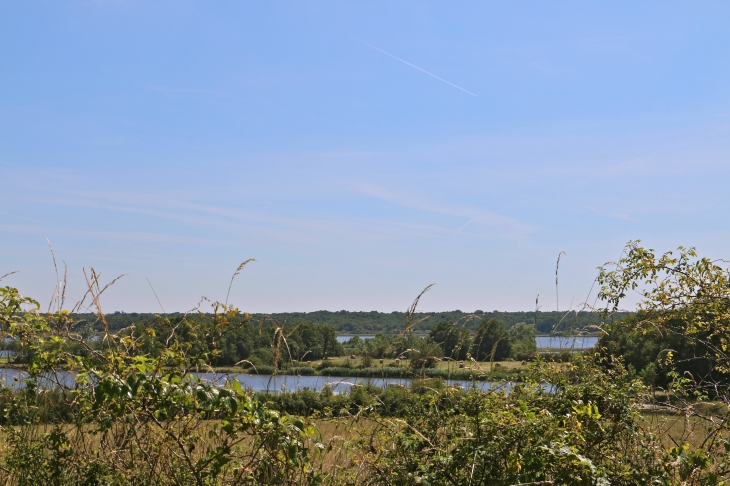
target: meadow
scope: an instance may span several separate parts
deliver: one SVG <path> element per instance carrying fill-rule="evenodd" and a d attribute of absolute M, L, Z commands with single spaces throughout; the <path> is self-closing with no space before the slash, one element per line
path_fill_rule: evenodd
<path fill-rule="evenodd" d="M 10 287 L 0 288 L 0 330 L 15 352 L 4 365 L 22 367 L 23 375 L 14 383 L 0 387 L 0 483 L 11 485 L 222 485 L 226 484 L 473 485 L 631 485 L 636 484 L 697 485 L 724 484 L 730 474 L 729 393 L 730 280 L 727 270 L 687 249 L 658 256 L 632 242 L 621 261 L 600 272 L 603 323 L 579 329 L 602 334 L 596 349 L 575 353 L 536 353 L 536 326 L 523 322 L 509 326 L 490 316 L 474 315 L 459 322 L 442 321 L 420 336 L 414 335 L 424 317 L 416 311 L 421 293 L 407 311 L 400 333 L 338 344 L 333 327 L 314 323 L 280 324 L 272 319 L 256 318 L 225 303 L 213 303 L 213 312 L 159 317 L 111 330 L 100 298 L 110 284 L 101 283 L 93 269 L 88 276 L 88 298 L 96 313 L 93 320 L 65 308 L 63 284 L 48 312 L 41 312 L 39 303 Z M 269 374 L 315 372 L 404 373 L 409 384 L 381 387 L 362 382 L 338 394 L 330 387 L 257 394 L 233 380 L 218 383 L 200 379 L 201 373 L 221 371 L 220 361 L 231 349 L 249 356 L 226 366 L 240 373 L 258 373 L 264 366 Z M 613 320 L 628 289 L 640 292 L 643 299 L 638 311 Z M 475 377 L 494 381 L 490 390 L 468 385 Z M 461 387 L 446 380 L 458 372 L 470 374 Z"/>

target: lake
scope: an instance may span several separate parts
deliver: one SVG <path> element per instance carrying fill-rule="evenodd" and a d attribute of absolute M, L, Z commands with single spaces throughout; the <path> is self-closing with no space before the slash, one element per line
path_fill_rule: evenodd
<path fill-rule="evenodd" d="M 599 338 L 596 336 L 570 336 L 566 337 L 550 336 L 537 336 L 536 341 L 538 349 L 546 349 L 550 348 L 557 349 L 588 349 L 595 346 Z M 339 335 L 337 338 L 338 342 L 343 343 L 351 339 L 354 335 Z M 360 339 L 372 339 L 375 335 L 359 335 Z"/>
<path fill-rule="evenodd" d="M 359 384 L 368 384 L 383 388 L 390 386 L 399 386 L 408 387 L 411 383 L 411 379 L 383 378 L 327 377 L 322 376 L 256 375 L 217 373 L 194 373 L 190 375 L 198 376 L 201 380 L 221 386 L 230 380 L 236 379 L 243 388 L 256 392 L 270 392 L 295 391 L 307 388 L 319 391 L 325 386 L 329 386 L 335 393 L 342 393 L 347 391 L 353 386 Z M 15 389 L 22 387 L 22 380 L 28 377 L 26 372 L 22 370 L 5 368 L 0 370 L 0 383 Z M 501 383 L 453 380 L 446 380 L 447 385 L 467 388 L 474 386 L 484 391 L 491 390 L 498 390 L 500 386 L 507 389 L 511 388 L 512 383 Z M 73 375 L 64 372 L 46 382 L 45 386 L 61 383 L 68 387 L 73 387 Z"/>
<path fill-rule="evenodd" d="M 355 335 L 341 335 L 336 337 L 338 342 L 343 343 L 349 341 Z M 372 339 L 376 336 L 372 335 L 359 335 L 360 339 Z"/>
<path fill-rule="evenodd" d="M 569 336 L 565 337 L 551 336 L 540 336 L 536 337 L 538 349 L 588 349 L 594 347 L 597 343 L 599 338 L 596 336 Z"/>
<path fill-rule="evenodd" d="M 294 391 L 307 388 L 319 391 L 327 385 L 336 393 L 341 393 L 349 390 L 352 386 L 360 384 L 368 384 L 382 388 L 386 388 L 390 386 L 399 386 L 408 387 L 411 383 L 411 379 L 387 378 L 327 377 L 323 376 L 259 375 L 231 374 L 201 373 L 197 375 L 203 380 L 220 385 L 231 379 L 238 380 L 242 387 L 254 391 Z M 448 386 L 470 387 L 475 386 L 485 391 L 504 385 L 500 383 L 456 380 L 445 380 Z"/>

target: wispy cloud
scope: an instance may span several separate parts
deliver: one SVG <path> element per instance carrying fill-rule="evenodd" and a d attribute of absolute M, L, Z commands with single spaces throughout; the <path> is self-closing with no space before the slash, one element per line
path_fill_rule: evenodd
<path fill-rule="evenodd" d="M 382 186 L 368 185 L 355 185 L 352 189 L 363 195 L 390 202 L 399 206 L 426 212 L 435 213 L 454 217 L 461 220 L 466 219 L 468 220 L 454 231 L 450 231 L 450 237 L 453 238 L 464 231 L 467 227 L 477 222 L 485 223 L 492 231 L 491 236 L 514 241 L 523 241 L 528 234 L 536 230 L 534 226 L 516 219 L 491 211 L 487 211 L 467 205 L 434 201 L 427 198 Z"/>
<path fill-rule="evenodd" d="M 619 219 L 627 220 L 628 221 L 636 222 L 638 221 L 630 216 L 631 215 L 620 213 L 603 211 L 603 210 L 590 206 L 586 206 L 585 208 L 595 213 L 612 218 Z"/>
<path fill-rule="evenodd" d="M 123 240 L 129 236 L 123 233 L 118 233 L 99 232 L 74 230 L 61 225 L 46 222 L 31 218 L 10 214 L 6 212 L 0 211 L 0 214 L 16 219 L 32 222 L 38 224 L 32 225 L 16 225 L 0 224 L 0 231 L 20 233 L 46 234 L 51 230 L 55 233 L 73 234 L 77 236 L 97 238 L 114 243 L 120 244 L 139 249 L 143 248 L 129 243 Z"/>
<path fill-rule="evenodd" d="M 221 94 L 219 91 L 207 89 L 187 88 L 174 87 L 162 86 L 148 86 L 147 89 L 156 92 L 166 95 L 212 95 Z"/>
<path fill-rule="evenodd" d="M 75 207 L 120 213 L 137 214 L 184 224 L 179 230 L 184 234 L 189 234 L 189 227 L 206 228 L 205 232 L 216 231 L 227 237 L 215 238 L 200 238 L 153 232 L 135 231 L 126 232 L 90 231 L 0 212 L 5 215 L 39 224 L 27 227 L 23 232 L 38 232 L 45 228 L 78 236 L 99 238 L 124 244 L 128 242 L 159 242 L 210 245 L 229 244 L 233 235 L 247 234 L 247 238 L 262 238 L 308 244 L 315 244 L 336 236 L 348 240 L 353 239 L 353 235 L 360 235 L 355 239 L 362 240 L 401 237 L 443 237 L 451 233 L 450 229 L 436 225 L 367 217 L 340 217 L 324 214 L 302 217 L 292 216 L 280 212 L 251 209 L 242 204 L 214 203 L 164 195 L 139 192 L 116 192 L 68 190 L 56 192 L 50 190 L 39 193 L 24 193 L 16 197 L 15 201 L 46 205 Z"/>
<path fill-rule="evenodd" d="M 98 231 L 82 230 L 54 225 L 50 227 L 27 225 L 0 224 L 0 231 L 4 231 L 16 233 L 47 234 L 51 228 L 53 233 L 85 238 L 95 238 L 143 250 L 148 249 L 129 242 L 144 243 L 160 243 L 191 244 L 207 246 L 237 246 L 236 242 L 223 239 L 192 237 L 158 233 L 106 231 Z"/>
<path fill-rule="evenodd" d="M 463 88 L 440 77 L 426 70 L 408 62 L 388 52 L 368 43 L 362 41 L 358 41 L 363 44 L 405 64 L 422 72 L 434 78 L 471 95 L 476 97 L 477 95 Z"/>

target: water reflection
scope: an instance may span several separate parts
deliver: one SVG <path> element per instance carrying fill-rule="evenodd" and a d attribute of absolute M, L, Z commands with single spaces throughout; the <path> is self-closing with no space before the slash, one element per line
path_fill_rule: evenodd
<path fill-rule="evenodd" d="M 354 335 L 340 335 L 336 337 L 337 341 L 341 343 L 344 343 L 348 341 L 352 338 L 356 336 Z M 358 335 L 359 338 L 363 340 L 370 339 L 372 339 L 376 336 L 372 335 Z"/>
<path fill-rule="evenodd" d="M 327 377 L 323 376 L 257 375 L 218 373 L 191 373 L 191 376 L 216 385 L 221 386 L 232 380 L 237 380 L 243 388 L 256 392 L 280 393 L 308 389 L 319 391 L 326 386 L 330 387 L 334 393 L 340 393 L 347 392 L 352 386 L 368 384 L 382 388 L 393 386 L 410 387 L 412 379 L 387 378 Z M 28 378 L 28 373 L 22 370 L 5 368 L 0 370 L 0 384 L 15 389 L 24 387 L 24 380 Z M 512 383 L 502 383 L 461 380 L 446 380 L 446 385 L 467 388 L 475 387 L 483 391 L 503 389 L 510 390 Z M 74 375 L 66 372 L 60 372 L 52 376 L 46 376 L 39 383 L 40 387 L 49 388 L 60 386 L 74 388 Z"/>
<path fill-rule="evenodd" d="M 596 336 L 568 336 L 564 337 L 552 336 L 538 336 L 536 339 L 538 349 L 589 349 L 593 347 L 597 344 L 599 338 Z"/>
<path fill-rule="evenodd" d="M 597 343 L 599 338 L 596 336 L 565 336 L 561 337 L 555 336 L 537 336 L 536 341 L 537 349 L 588 349 L 594 347 Z M 356 335 L 340 335 L 336 337 L 339 343 L 345 343 Z M 359 335 L 359 338 L 363 340 L 375 338 L 375 335 Z"/>
<path fill-rule="evenodd" d="M 52 388 L 60 386 L 67 388 L 73 388 L 75 384 L 75 378 L 73 374 L 63 371 L 52 374 L 47 374 L 39 378 L 38 385 L 43 388 Z M 25 386 L 24 382 L 29 376 L 26 371 L 12 368 L 0 368 L 0 385 L 16 389 L 21 388 Z"/>
<path fill-rule="evenodd" d="M 336 394 L 348 391 L 352 386 L 367 384 L 381 388 L 386 388 L 390 386 L 410 387 L 412 379 L 394 378 L 367 378 L 347 377 L 303 376 L 281 375 L 276 376 L 270 375 L 225 374 L 209 373 L 198 373 L 197 376 L 202 380 L 221 385 L 230 380 L 237 380 L 243 388 L 258 392 L 271 392 L 294 391 L 305 389 L 320 391 L 326 386 L 330 387 Z M 476 387 L 484 391 L 495 389 L 499 386 L 506 386 L 502 383 L 460 380 L 444 380 L 448 386 L 456 386 L 464 388 Z"/>

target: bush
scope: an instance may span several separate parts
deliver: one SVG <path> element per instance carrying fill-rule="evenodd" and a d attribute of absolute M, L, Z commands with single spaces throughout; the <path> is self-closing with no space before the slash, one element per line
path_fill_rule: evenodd
<path fill-rule="evenodd" d="M 247 372 L 251 374 L 263 374 L 261 375 L 273 374 L 274 370 L 273 366 L 265 365 L 259 365 L 255 367 L 251 367 L 247 369 Z"/>
<path fill-rule="evenodd" d="M 315 368 L 319 371 L 336 366 L 336 365 L 333 361 L 329 360 L 324 360 Z"/>
<path fill-rule="evenodd" d="M 310 376 L 316 374 L 316 370 L 309 366 L 302 366 L 300 367 L 291 367 L 287 370 L 289 374 L 293 375 Z"/>
<path fill-rule="evenodd" d="M 416 382 L 413 387 L 420 392 L 407 396 L 401 389 L 386 390 L 383 410 L 400 414 L 402 421 L 381 420 L 379 426 L 357 443 L 354 453 L 362 467 L 356 471 L 362 483 L 416 484 L 410 479 L 417 476 L 422 484 L 469 484 L 476 477 L 496 485 L 529 484 L 553 484 L 590 485 L 679 484 L 673 480 L 672 458 L 666 458 L 657 439 L 639 428 L 641 417 L 632 406 L 630 397 L 640 390 L 619 365 L 608 373 L 583 359 L 566 374 L 548 367 L 532 368 L 529 383 L 515 385 L 510 393 L 473 390 L 466 392 L 440 387 L 438 382 Z M 676 464 L 689 459 L 690 451 L 676 450 Z M 701 464 L 710 464 L 693 460 L 693 473 L 702 478 Z M 539 384 L 545 380 L 554 384 L 550 391 Z"/>
<path fill-rule="evenodd" d="M 156 357 L 144 351 L 157 332 L 151 328 L 139 338 L 107 332 L 98 348 L 84 355 L 70 355 L 71 343 L 79 342 L 75 323 L 66 311 L 44 314 L 38 313 L 39 303 L 21 296 L 14 288 L 0 288 L 0 337 L 22 338 L 30 360 L 16 391 L 0 386 L 0 420 L 16 426 L 3 428 L 4 447 L 0 459 L 0 484 L 26 485 L 45 484 L 51 485 L 220 484 L 317 484 L 320 475 L 312 466 L 310 450 L 324 447 L 314 439 L 314 430 L 299 418 L 273 411 L 254 399 L 234 380 L 220 387 L 192 376 L 189 370 L 214 362 L 220 352 L 215 346 L 235 324 L 228 320 L 239 312 L 216 303 L 212 317 L 171 322 L 169 318 L 162 318 L 157 330 L 176 329 L 161 342 L 164 347 Z M 102 289 L 92 268 L 89 290 L 100 320 L 104 319 L 97 302 Z M 194 334 L 195 346 L 182 339 Z M 244 480 L 241 470 L 248 471 Z"/>
<path fill-rule="evenodd" d="M 428 356 L 427 357 L 419 358 L 411 361 L 409 367 L 415 369 L 421 370 L 426 369 L 434 369 L 439 361 L 436 357 Z"/>
<path fill-rule="evenodd" d="M 259 366 L 264 365 L 271 366 L 273 362 L 273 358 L 270 349 L 264 348 L 260 348 L 254 350 L 249 357 L 248 360 L 249 361 L 258 368 Z"/>

